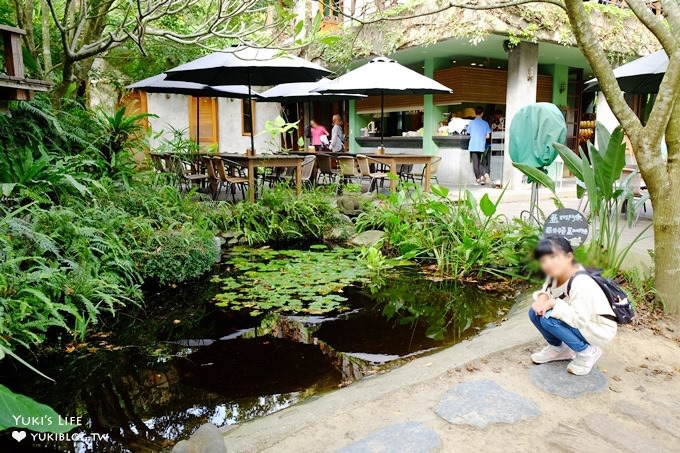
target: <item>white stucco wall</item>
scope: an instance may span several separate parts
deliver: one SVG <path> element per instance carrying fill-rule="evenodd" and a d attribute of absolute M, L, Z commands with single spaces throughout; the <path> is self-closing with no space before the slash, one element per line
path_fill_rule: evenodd
<path fill-rule="evenodd" d="M 241 153 L 245 153 L 246 149 L 250 147 L 250 137 L 246 135 L 242 135 L 241 112 L 241 99 L 222 98 L 218 100 L 218 135 L 220 152 Z M 265 129 L 264 125 L 267 120 L 273 120 L 279 114 L 280 104 L 276 103 L 255 103 L 255 147 L 257 152 L 264 152 L 269 136 L 264 133 Z"/>
<path fill-rule="evenodd" d="M 157 115 L 159 118 L 149 118 L 149 122 L 153 135 L 151 142 L 151 149 L 160 147 L 164 139 L 172 137 L 172 129 L 183 131 L 188 135 L 189 131 L 189 101 L 187 96 L 175 94 L 147 93 L 147 107 L 148 113 Z M 250 137 L 242 135 L 241 114 L 241 99 L 219 98 L 218 103 L 218 140 L 220 152 L 245 153 L 250 146 Z M 278 115 L 280 107 L 279 103 L 257 103 L 255 107 L 255 146 L 257 151 L 264 151 L 268 138 L 266 134 L 258 134 L 265 130 L 264 125 L 267 120 L 272 120 Z"/>
<path fill-rule="evenodd" d="M 596 103 L 596 115 L 597 121 L 603 124 L 610 132 L 614 130 L 619 124 L 618 120 L 617 120 L 609 106 L 602 92 L 598 92 L 598 97 Z"/>

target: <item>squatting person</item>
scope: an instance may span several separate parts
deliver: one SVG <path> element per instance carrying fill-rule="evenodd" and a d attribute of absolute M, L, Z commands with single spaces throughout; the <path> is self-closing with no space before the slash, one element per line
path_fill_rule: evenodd
<path fill-rule="evenodd" d="M 534 363 L 539 364 L 563 360 L 572 360 L 566 369 L 571 373 L 577 375 L 587 375 L 602 355 L 602 347 L 615 337 L 617 330 L 616 322 L 601 315 L 614 315 L 608 300 L 601 288 L 591 277 L 583 273 L 575 274 L 585 269 L 575 260 L 571 244 L 563 237 L 547 237 L 539 242 L 535 250 L 535 256 L 547 278 L 542 290 L 535 292 L 529 314 L 530 319 L 549 344 L 540 351 L 532 354 L 531 358 Z"/>

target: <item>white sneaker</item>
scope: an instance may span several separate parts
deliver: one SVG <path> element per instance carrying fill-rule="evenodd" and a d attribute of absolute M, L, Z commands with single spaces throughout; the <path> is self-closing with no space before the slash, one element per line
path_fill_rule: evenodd
<path fill-rule="evenodd" d="M 488 173 L 484 174 L 483 178 L 487 184 L 491 184 L 492 182 L 490 177 Z"/>
<path fill-rule="evenodd" d="M 589 374 L 592 369 L 601 356 L 602 354 L 602 349 L 596 346 L 589 346 L 585 350 L 576 354 L 576 356 L 567 367 L 569 373 L 580 376 Z"/>
<path fill-rule="evenodd" d="M 531 355 L 532 361 L 536 364 L 542 364 L 555 361 L 570 360 L 574 359 L 576 354 L 568 347 L 564 344 L 558 346 L 547 345 L 542 350 Z"/>

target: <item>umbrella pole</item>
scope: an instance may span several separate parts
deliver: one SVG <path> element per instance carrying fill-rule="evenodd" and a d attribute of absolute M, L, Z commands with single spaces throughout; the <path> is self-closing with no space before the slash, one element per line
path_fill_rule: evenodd
<path fill-rule="evenodd" d="M 385 91 L 381 90 L 381 122 L 380 126 L 381 136 L 380 148 L 384 148 L 384 131 L 385 127 L 384 120 L 384 92 Z"/>
<path fill-rule="evenodd" d="M 200 97 L 196 96 L 196 116 L 195 137 L 197 149 L 199 151 L 200 143 Z"/>
<path fill-rule="evenodd" d="M 252 100 L 252 95 L 251 76 L 250 69 L 248 69 L 248 98 L 250 114 L 249 118 L 250 124 L 250 131 L 251 151 L 252 155 L 255 155 L 254 136 L 254 120 L 253 122 L 254 112 Z"/>

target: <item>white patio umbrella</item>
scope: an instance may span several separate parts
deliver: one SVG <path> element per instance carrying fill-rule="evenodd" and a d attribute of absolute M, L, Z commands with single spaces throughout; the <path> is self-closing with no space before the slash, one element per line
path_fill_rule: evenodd
<path fill-rule="evenodd" d="M 432 79 L 416 72 L 387 57 L 382 56 L 372 59 L 367 63 L 314 90 L 321 93 L 348 93 L 370 95 L 379 95 L 381 99 L 381 147 L 383 146 L 384 132 L 384 95 L 405 94 L 419 95 L 419 94 L 452 93 L 451 89 Z"/>

